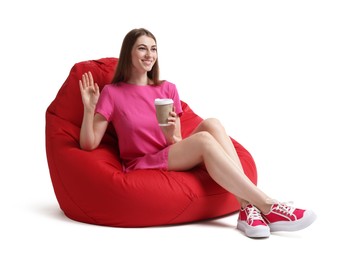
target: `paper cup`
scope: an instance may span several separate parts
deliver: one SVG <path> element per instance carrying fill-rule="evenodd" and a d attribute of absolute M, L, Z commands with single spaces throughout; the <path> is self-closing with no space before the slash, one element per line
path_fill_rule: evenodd
<path fill-rule="evenodd" d="M 156 114 L 157 120 L 160 126 L 168 126 L 168 117 L 170 116 L 170 112 L 173 111 L 173 100 L 171 99 L 162 99 L 157 98 L 155 101 Z"/>

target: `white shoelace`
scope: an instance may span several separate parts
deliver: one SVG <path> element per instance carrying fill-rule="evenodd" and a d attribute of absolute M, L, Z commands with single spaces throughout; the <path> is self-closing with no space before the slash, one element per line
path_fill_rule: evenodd
<path fill-rule="evenodd" d="M 252 206 L 251 208 L 249 207 L 245 208 L 247 209 L 247 220 L 262 220 L 263 222 L 263 219 L 260 212 L 256 207 Z"/>
<path fill-rule="evenodd" d="M 293 215 L 293 213 L 295 209 L 296 208 L 288 204 L 293 204 L 293 202 L 292 201 L 288 201 L 290 202 L 277 203 L 277 207 L 273 208 L 278 211 L 279 211 L 288 215 Z"/>

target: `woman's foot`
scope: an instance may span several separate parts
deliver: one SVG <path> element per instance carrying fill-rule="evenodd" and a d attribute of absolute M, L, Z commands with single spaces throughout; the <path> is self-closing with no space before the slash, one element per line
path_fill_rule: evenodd
<path fill-rule="evenodd" d="M 242 231 L 246 234 L 246 236 L 253 238 L 262 238 L 269 237 L 270 235 L 270 229 L 263 218 L 260 211 L 257 208 L 250 204 L 249 204 L 245 207 L 240 209 L 240 211 L 237 223 L 237 229 L 238 229 Z"/>
<path fill-rule="evenodd" d="M 313 211 L 300 209 L 291 206 L 285 203 L 279 203 L 277 202 L 271 206 L 270 212 L 266 214 L 262 214 L 263 219 L 267 223 L 269 227 L 271 232 L 282 231 L 297 231 L 305 228 L 312 224 L 316 220 L 316 215 Z"/>

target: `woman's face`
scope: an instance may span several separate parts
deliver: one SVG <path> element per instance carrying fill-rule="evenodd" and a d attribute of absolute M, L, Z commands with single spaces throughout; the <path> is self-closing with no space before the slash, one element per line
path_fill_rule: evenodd
<path fill-rule="evenodd" d="M 135 43 L 131 51 L 133 69 L 134 69 L 139 73 L 146 73 L 151 70 L 157 59 L 157 48 L 155 40 L 150 37 L 144 35 L 139 37 L 138 38 Z"/>

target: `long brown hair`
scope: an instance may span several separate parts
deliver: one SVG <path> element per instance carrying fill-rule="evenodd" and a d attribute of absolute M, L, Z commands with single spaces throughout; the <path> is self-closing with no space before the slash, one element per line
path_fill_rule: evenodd
<path fill-rule="evenodd" d="M 131 52 L 134 45 L 137 39 L 141 36 L 147 36 L 151 38 L 157 43 L 155 36 L 149 31 L 143 28 L 134 29 L 127 33 L 123 41 L 115 73 L 111 83 L 115 84 L 119 82 L 127 82 L 130 78 L 131 74 L 132 64 Z M 147 72 L 147 76 L 153 81 L 153 85 L 157 86 L 161 83 L 159 79 L 159 73 L 158 56 L 156 61 L 151 70 L 151 71 Z"/>

